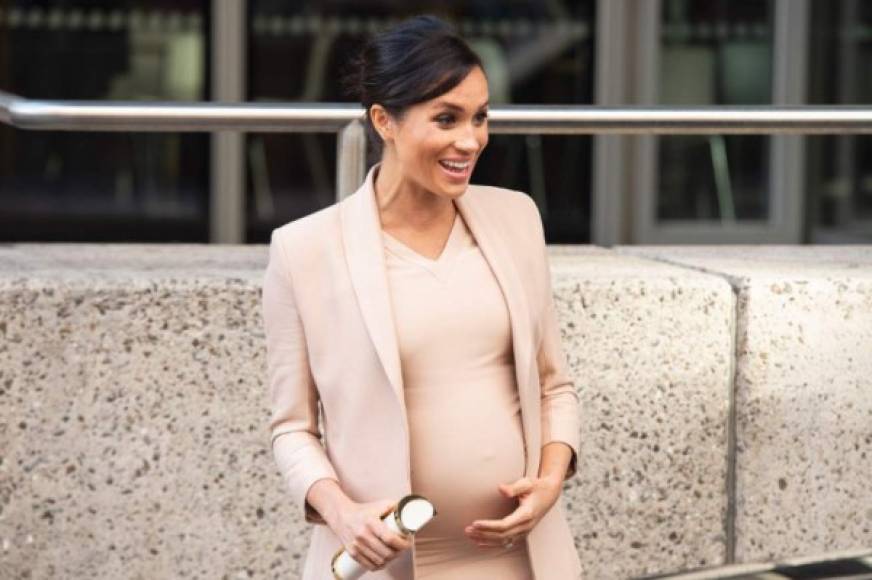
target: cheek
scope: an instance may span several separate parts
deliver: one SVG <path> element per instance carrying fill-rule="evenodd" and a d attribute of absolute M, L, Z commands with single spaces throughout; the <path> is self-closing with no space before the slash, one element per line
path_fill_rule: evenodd
<path fill-rule="evenodd" d="M 446 146 L 446 138 L 437 131 L 422 128 L 409 134 L 406 140 L 406 147 L 410 158 L 414 158 L 423 161 L 427 158 L 437 156 L 442 149 Z"/>
<path fill-rule="evenodd" d="M 489 133 L 486 126 L 479 131 L 478 136 L 478 140 L 480 144 L 481 149 L 483 149 L 487 146 L 489 139 Z"/>
<path fill-rule="evenodd" d="M 446 132 L 421 132 L 416 143 L 416 155 L 418 162 L 428 165 L 437 162 L 451 145 L 451 141 Z"/>

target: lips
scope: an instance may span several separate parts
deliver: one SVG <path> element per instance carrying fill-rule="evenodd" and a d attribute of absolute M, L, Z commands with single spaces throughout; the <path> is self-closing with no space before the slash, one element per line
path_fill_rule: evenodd
<path fill-rule="evenodd" d="M 472 160 L 439 160 L 440 165 L 449 176 L 457 178 L 465 178 L 470 173 L 472 166 Z"/>

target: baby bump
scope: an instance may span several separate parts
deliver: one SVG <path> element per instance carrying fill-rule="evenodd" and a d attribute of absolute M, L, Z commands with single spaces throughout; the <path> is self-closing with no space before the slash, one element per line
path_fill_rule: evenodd
<path fill-rule="evenodd" d="M 511 513 L 518 505 L 516 499 L 503 497 L 498 488 L 499 484 L 512 482 L 524 475 L 525 451 L 519 405 L 512 366 L 499 372 L 491 372 L 486 376 L 440 384 L 420 385 L 406 391 L 406 399 L 410 429 L 412 490 L 430 499 L 436 506 L 437 516 L 420 534 L 432 537 L 464 537 L 464 528 L 477 519 L 499 519 Z"/>

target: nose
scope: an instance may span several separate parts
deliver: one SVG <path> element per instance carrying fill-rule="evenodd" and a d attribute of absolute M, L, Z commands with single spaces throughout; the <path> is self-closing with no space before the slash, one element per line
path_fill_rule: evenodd
<path fill-rule="evenodd" d="M 466 153 L 473 154 L 477 152 L 481 147 L 481 145 L 474 129 L 470 127 L 463 131 L 462 133 L 455 142 L 455 146 L 460 150 Z"/>

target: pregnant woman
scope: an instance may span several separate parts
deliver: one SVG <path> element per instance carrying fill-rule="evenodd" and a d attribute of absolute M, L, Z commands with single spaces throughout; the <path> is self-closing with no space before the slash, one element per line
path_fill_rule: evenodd
<path fill-rule="evenodd" d="M 542 222 L 535 204 L 525 193 L 470 183 L 470 176 L 488 140 L 488 88 L 484 68 L 475 53 L 444 21 L 423 15 L 401 23 L 371 39 L 351 68 L 350 85 L 366 110 L 365 128 L 380 160 L 370 168 L 362 186 L 345 200 L 274 230 L 262 293 L 272 414 L 269 426 L 275 460 L 297 505 L 315 527 L 303 569 L 303 580 L 329 579 L 331 557 L 342 547 L 368 571 L 365 578 L 407 580 L 565 580 L 579 577 L 580 565 L 560 499 L 563 482 L 576 473 L 578 442 L 578 396 L 566 370 L 553 303 Z M 379 518 L 407 493 L 421 494 L 434 503 L 438 515 L 413 538 L 395 534 Z"/>

